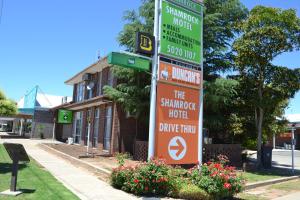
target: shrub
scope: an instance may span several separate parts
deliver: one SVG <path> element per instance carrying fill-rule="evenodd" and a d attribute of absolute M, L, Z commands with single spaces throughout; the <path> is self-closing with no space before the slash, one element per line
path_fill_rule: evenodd
<path fill-rule="evenodd" d="M 150 161 L 133 167 L 128 167 L 120 166 L 112 171 L 111 180 L 113 186 L 127 192 L 133 193 L 137 195 L 160 195 L 173 196 L 177 193 L 179 188 L 177 178 L 172 172 L 171 167 L 165 164 L 164 160 L 158 160 L 154 159 Z"/>
<path fill-rule="evenodd" d="M 208 200 L 210 199 L 210 195 L 202 189 L 195 185 L 191 184 L 183 184 L 180 190 L 179 191 L 178 197 L 182 199 L 195 200 Z"/>
<path fill-rule="evenodd" d="M 199 174 L 199 170 L 194 168 L 190 170 L 190 177 L 193 183 L 210 194 L 210 195 L 216 199 L 220 199 L 233 196 L 238 193 L 242 191 L 244 183 L 243 177 L 237 175 L 235 168 L 230 166 L 226 166 L 228 159 L 224 156 L 219 156 L 218 161 L 216 162 L 209 162 L 203 165 L 201 169 L 201 174 Z"/>

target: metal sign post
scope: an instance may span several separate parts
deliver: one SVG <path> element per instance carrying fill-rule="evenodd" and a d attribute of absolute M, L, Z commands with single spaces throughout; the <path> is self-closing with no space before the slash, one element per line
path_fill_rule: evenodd
<path fill-rule="evenodd" d="M 149 160 L 154 157 L 155 153 L 155 129 L 156 109 L 156 92 L 157 80 L 158 62 L 159 58 L 158 57 L 159 37 L 159 26 L 160 16 L 161 0 L 155 0 L 155 10 L 154 29 L 155 45 L 154 50 L 154 54 L 152 64 L 152 77 L 151 84 L 150 105 L 150 110 L 149 129 L 149 133 L 148 154 L 148 160 Z"/>
<path fill-rule="evenodd" d="M 295 129 L 295 124 L 292 124 L 292 142 L 291 140 L 292 146 L 292 173 L 295 174 L 294 160 L 295 154 L 294 156 L 295 144 L 295 139 L 294 135 Z"/>

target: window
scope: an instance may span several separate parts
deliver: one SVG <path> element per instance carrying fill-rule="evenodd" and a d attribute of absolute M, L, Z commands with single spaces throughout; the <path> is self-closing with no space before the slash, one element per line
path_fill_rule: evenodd
<path fill-rule="evenodd" d="M 77 112 L 73 115 L 75 115 L 74 120 L 73 127 L 74 143 L 79 144 L 80 144 L 81 137 L 82 131 L 82 112 Z"/>
<path fill-rule="evenodd" d="M 108 79 L 107 83 L 109 86 L 113 86 L 114 80 L 113 73 L 111 68 L 109 68 L 108 75 Z"/>
<path fill-rule="evenodd" d="M 98 143 L 99 130 L 100 116 L 100 108 L 97 108 L 95 111 L 94 126 L 94 131 L 92 145 L 93 147 L 97 147 Z"/>
<path fill-rule="evenodd" d="M 86 130 L 85 135 L 86 139 L 85 141 L 85 145 L 87 145 L 90 140 L 90 138 L 91 132 L 90 134 L 91 126 L 91 109 L 88 109 L 86 115 L 87 113 L 86 118 Z"/>
<path fill-rule="evenodd" d="M 112 106 L 108 106 L 106 109 L 106 113 L 105 126 L 104 141 L 103 148 L 105 150 L 110 150 L 111 139 L 112 125 Z"/>
<path fill-rule="evenodd" d="M 96 88 L 98 88 L 97 95 L 99 96 L 103 95 L 102 82 L 102 72 L 100 72 L 99 75 L 98 83 L 98 87 Z"/>
<path fill-rule="evenodd" d="M 76 102 L 80 102 L 84 100 L 84 94 L 85 86 L 83 82 L 82 83 L 78 83 L 77 86 L 76 101 Z"/>
<path fill-rule="evenodd" d="M 93 98 L 93 93 L 94 89 L 92 88 L 91 88 L 87 90 L 87 95 L 88 93 L 87 99 L 89 99 Z"/>

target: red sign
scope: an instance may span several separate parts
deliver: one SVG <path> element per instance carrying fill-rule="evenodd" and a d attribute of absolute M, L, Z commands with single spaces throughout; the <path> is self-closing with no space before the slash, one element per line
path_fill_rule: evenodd
<path fill-rule="evenodd" d="M 168 164 L 198 164 L 198 137 L 199 127 L 198 129 L 199 118 L 200 98 L 199 100 L 200 90 L 177 85 L 167 84 L 169 83 L 158 82 L 157 91 L 156 120 L 156 139 L 155 156 L 157 157 L 166 159 Z M 188 83 L 184 83 L 185 86 Z"/>
<path fill-rule="evenodd" d="M 186 68 L 177 65 L 173 65 L 168 63 L 162 62 L 160 62 L 159 73 L 159 80 L 163 82 L 178 84 L 185 86 L 200 88 L 201 84 L 201 72 L 199 71 Z"/>

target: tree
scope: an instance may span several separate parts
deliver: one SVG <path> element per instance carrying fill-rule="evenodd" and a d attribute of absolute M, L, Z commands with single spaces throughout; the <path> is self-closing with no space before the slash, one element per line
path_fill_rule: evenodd
<path fill-rule="evenodd" d="M 208 128 L 210 136 L 214 138 L 215 142 L 221 142 L 232 143 L 235 135 L 240 135 L 243 131 L 241 130 L 242 126 L 236 109 L 238 101 L 237 102 L 238 97 L 237 97 L 239 85 L 239 82 L 233 79 L 217 78 L 215 81 L 205 82 L 206 94 L 204 100 L 204 112 L 205 114 L 204 127 Z"/>
<path fill-rule="evenodd" d="M 8 116 L 15 115 L 17 111 L 17 108 L 16 103 L 11 100 L 7 99 L 6 97 L 2 91 L 0 91 L 0 116 Z"/>
<path fill-rule="evenodd" d="M 235 26 L 237 19 L 244 19 L 247 15 L 247 9 L 241 4 L 239 0 L 205 0 L 204 27 L 204 53 L 205 61 L 204 65 L 205 69 L 205 80 L 212 80 L 217 77 L 216 73 L 220 70 L 224 71 L 229 69 L 232 62 L 231 44 L 236 35 L 239 31 Z M 118 87 L 114 88 L 107 86 L 105 89 L 105 93 L 111 98 L 118 102 L 128 111 L 137 113 L 136 117 L 139 118 L 139 112 L 148 117 L 149 113 L 150 87 L 151 83 L 151 78 L 150 74 L 143 72 L 139 72 L 127 69 L 115 67 L 114 72 L 115 76 L 119 79 Z M 118 37 L 119 44 L 128 51 L 133 52 L 135 51 L 135 38 L 136 32 L 141 31 L 153 34 L 154 20 L 154 0 L 142 0 L 142 4 L 138 11 L 127 11 L 124 16 L 124 20 L 127 22 L 124 26 Z"/>
<path fill-rule="evenodd" d="M 272 62 L 277 56 L 285 52 L 289 52 L 300 48 L 300 19 L 296 16 L 296 11 L 291 9 L 287 10 L 258 6 L 251 10 L 249 17 L 240 23 L 240 27 L 243 35 L 234 42 L 234 49 L 236 52 L 235 62 L 240 75 L 240 81 L 241 85 L 245 90 L 245 103 L 253 109 L 256 130 L 257 132 L 257 167 L 261 167 L 261 153 L 262 135 L 264 124 L 267 121 L 265 116 L 269 113 L 274 113 L 276 109 L 283 101 L 293 97 L 300 87 L 300 81 L 299 70 L 293 70 L 283 67 L 273 65 Z"/>

